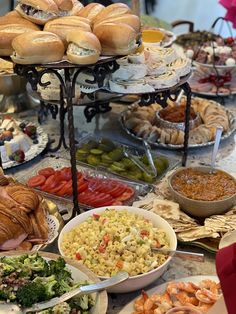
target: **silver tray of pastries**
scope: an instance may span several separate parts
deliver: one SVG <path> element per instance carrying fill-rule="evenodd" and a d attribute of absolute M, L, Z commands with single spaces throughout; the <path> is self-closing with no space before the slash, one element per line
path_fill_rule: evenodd
<path fill-rule="evenodd" d="M 178 128 L 167 128 L 159 124 L 156 118 L 157 112 L 162 108 L 157 104 L 153 104 L 147 107 L 141 107 L 137 104 L 134 104 L 120 114 L 120 124 L 127 134 L 141 141 L 144 139 L 152 146 L 176 150 L 183 148 L 184 138 L 184 131 Z M 191 129 L 189 133 L 189 148 L 196 148 L 209 146 L 214 144 L 215 132 L 217 126 L 222 126 L 223 128 L 222 140 L 228 139 L 236 129 L 236 119 L 232 112 L 228 110 L 215 101 L 197 97 L 193 97 L 191 101 L 191 105 L 195 110 L 196 114 L 200 115 L 202 121 L 200 125 L 197 124 L 196 127 Z M 183 97 L 181 101 L 183 103 L 187 100 Z"/>

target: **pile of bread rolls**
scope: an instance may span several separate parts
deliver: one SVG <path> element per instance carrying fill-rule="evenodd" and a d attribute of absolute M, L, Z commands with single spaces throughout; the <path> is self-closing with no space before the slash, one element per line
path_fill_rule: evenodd
<path fill-rule="evenodd" d="M 101 55 L 125 55 L 135 52 L 137 48 L 137 41 L 140 35 L 140 20 L 138 16 L 132 14 L 131 10 L 125 3 L 116 3 L 106 7 L 97 3 L 92 3 L 84 7 L 78 0 L 19 0 L 15 10 L 0 18 L 0 56 L 10 56 L 15 63 L 24 64 L 43 64 L 53 62 L 61 61 L 66 53 L 68 61 L 77 64 L 92 64 L 96 63 Z"/>

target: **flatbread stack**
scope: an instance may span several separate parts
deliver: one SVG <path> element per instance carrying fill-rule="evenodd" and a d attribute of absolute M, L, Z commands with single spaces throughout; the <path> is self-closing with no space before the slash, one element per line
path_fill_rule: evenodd
<path fill-rule="evenodd" d="M 0 75 L 11 74 L 13 74 L 13 62 L 10 62 L 5 60 L 1 58 L 0 59 Z"/>

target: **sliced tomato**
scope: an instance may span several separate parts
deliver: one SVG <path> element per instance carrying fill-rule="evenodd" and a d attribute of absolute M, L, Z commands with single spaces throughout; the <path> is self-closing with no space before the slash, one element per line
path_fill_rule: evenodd
<path fill-rule="evenodd" d="M 68 181 L 69 182 L 65 181 L 64 185 L 61 188 L 56 194 L 59 196 L 71 196 L 73 192 L 72 187 L 72 180 Z"/>
<path fill-rule="evenodd" d="M 55 172 L 55 170 L 51 167 L 46 167 L 48 168 L 44 168 L 38 171 L 38 174 L 41 175 L 42 175 L 47 178 L 54 174 Z"/>
<path fill-rule="evenodd" d="M 127 190 L 127 186 L 126 185 L 118 184 L 120 185 L 116 185 L 113 189 L 108 192 L 111 195 L 115 198 L 119 197 L 121 195 Z"/>
<path fill-rule="evenodd" d="M 135 192 L 133 188 L 129 187 L 127 187 L 124 193 L 115 199 L 118 201 L 126 201 L 132 198 Z"/>
<path fill-rule="evenodd" d="M 79 180 L 78 183 L 78 188 L 77 189 L 78 193 L 80 193 L 88 189 L 88 183 L 85 181 Z"/>
<path fill-rule="evenodd" d="M 93 199 L 91 199 L 88 205 L 92 206 L 93 207 L 100 207 L 112 205 L 112 204 L 114 200 L 110 195 L 106 194 L 101 194 L 99 195 L 95 195 Z"/>
<path fill-rule="evenodd" d="M 63 180 L 68 181 L 72 178 L 71 168 L 69 167 L 65 167 L 61 169 L 60 170 L 60 175 Z"/>
<path fill-rule="evenodd" d="M 96 195 L 96 194 L 92 192 L 88 191 L 87 191 L 80 193 L 78 196 L 78 201 L 83 204 L 87 204 L 88 205 L 92 198 L 93 199 Z"/>
<path fill-rule="evenodd" d="M 36 175 L 32 177 L 28 180 L 28 182 L 27 183 L 29 187 L 33 188 L 35 187 L 39 187 L 44 184 L 46 180 L 45 176 L 41 175 Z"/>
<path fill-rule="evenodd" d="M 48 189 L 48 192 L 52 194 L 56 194 L 57 196 L 57 194 L 67 183 L 66 181 L 62 181 L 60 182 L 53 188 L 52 189 Z"/>
<path fill-rule="evenodd" d="M 54 175 L 52 175 L 48 177 L 45 182 L 43 186 L 41 186 L 41 188 L 43 191 L 47 191 L 54 188 L 57 184 L 57 180 L 56 182 L 55 179 Z"/>

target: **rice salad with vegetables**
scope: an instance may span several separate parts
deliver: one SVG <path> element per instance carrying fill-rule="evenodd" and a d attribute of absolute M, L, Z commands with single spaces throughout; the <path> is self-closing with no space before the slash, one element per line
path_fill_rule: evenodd
<path fill-rule="evenodd" d="M 63 235 L 61 246 L 62 251 L 64 255 L 72 259 L 76 259 L 90 269 L 97 275 L 103 277 L 109 277 L 114 275 L 121 270 L 128 272 L 130 276 L 134 276 L 146 273 L 162 265 L 168 257 L 150 249 L 153 247 L 158 248 L 169 248 L 169 241 L 164 230 L 154 227 L 152 222 L 138 215 L 125 210 L 108 209 L 103 212 L 98 214 L 94 214 L 78 226 Z"/>

